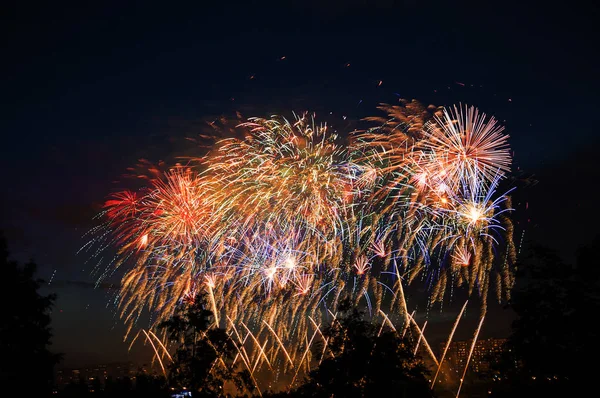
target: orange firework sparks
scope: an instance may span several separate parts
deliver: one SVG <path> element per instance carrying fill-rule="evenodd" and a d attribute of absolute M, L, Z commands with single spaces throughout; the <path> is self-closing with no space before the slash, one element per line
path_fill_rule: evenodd
<path fill-rule="evenodd" d="M 122 315 L 130 330 L 145 309 L 153 312 L 154 327 L 171 316 L 179 305 L 195 298 L 198 293 L 207 293 L 217 326 L 225 327 L 237 343 L 239 360 L 252 374 L 265 366 L 272 370 L 276 363 L 296 376 L 310 364 L 312 340 L 325 340 L 318 328 L 342 299 L 350 296 L 355 303 L 363 302 L 372 314 L 383 314 L 392 329 L 396 329 L 390 319 L 402 319 L 399 331 L 417 330 L 419 342 L 432 355 L 429 345 L 407 309 L 403 288 L 423 272 L 432 272 L 431 302 L 445 300 L 447 283 L 466 284 L 485 299 L 496 252 L 500 252 L 505 265 L 514 263 L 513 228 L 509 218 L 501 214 L 510 210 L 508 196 L 495 194 L 498 183 L 511 168 L 506 136 L 494 119 L 487 119 L 474 108 L 462 107 L 449 109 L 423 106 L 415 101 L 398 106 L 383 106 L 389 117 L 368 118 L 377 126 L 354 134 L 349 147 L 324 124 L 318 125 L 306 114 L 289 121 L 283 117 L 252 118 L 238 125 L 236 137 L 219 140 L 208 154 L 200 154 L 196 166 L 177 166 L 163 173 L 153 168 L 143 190 L 116 192 L 105 203 L 106 222 L 95 238 L 102 247 L 118 246 L 118 255 L 108 268 L 128 266 L 122 279 L 119 303 Z M 498 241 L 507 242 L 505 251 L 498 250 Z M 156 343 L 151 330 L 147 330 L 147 340 Z M 111 275 L 111 268 L 101 274 Z"/>

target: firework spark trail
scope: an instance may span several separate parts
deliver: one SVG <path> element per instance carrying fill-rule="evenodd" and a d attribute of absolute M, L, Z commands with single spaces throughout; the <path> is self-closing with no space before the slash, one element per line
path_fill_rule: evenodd
<path fill-rule="evenodd" d="M 243 355 L 240 355 L 247 369 L 249 370 L 251 379 L 252 379 L 257 390 L 260 397 L 261 396 L 262 398 L 262 393 L 256 380 L 248 362 L 246 360 Z M 240 349 L 234 340 L 233 343 L 239 353 L 240 351 Z"/>
<path fill-rule="evenodd" d="M 427 321 L 425 321 L 423 326 L 421 330 L 422 334 L 420 334 L 416 345 L 413 353 L 415 355 L 417 354 L 420 343 L 424 334 L 425 329 L 427 325 Z"/>
<path fill-rule="evenodd" d="M 300 370 L 300 368 L 306 356 L 309 351 L 313 341 L 318 331 L 318 327 L 314 332 L 310 340 L 307 345 L 303 355 L 302 356 L 299 363 L 294 376 L 290 385 L 293 386 L 297 376 Z"/>
<path fill-rule="evenodd" d="M 259 356 L 257 356 L 256 360 L 253 366 L 251 373 L 253 374 L 255 371 L 257 366 L 263 362 L 259 360 L 262 358 Z M 258 347 L 264 354 L 264 349 L 265 349 L 269 341 L 270 340 L 266 339 L 265 340 L 262 346 L 258 345 Z M 273 370 L 273 369 L 268 362 L 268 364 L 270 369 Z"/>
<path fill-rule="evenodd" d="M 482 314 L 479 324 L 475 332 L 475 334 L 473 338 L 473 342 L 472 342 L 465 366 L 460 382 L 459 387 L 456 394 L 456 398 L 458 398 L 461 390 L 462 386 L 470 361 L 476 342 L 481 328 L 486 315 Z"/>
<path fill-rule="evenodd" d="M 466 307 L 468 302 L 468 299 L 464 304 L 456 319 L 446 344 L 441 358 L 434 377 L 431 386 L 432 390 L 435 385 L 435 382 L 440 371 L 441 367 L 446 355 L 448 349 L 452 340 L 454 334 Z"/>
<path fill-rule="evenodd" d="M 380 310 L 379 312 L 383 315 L 384 319 L 386 320 L 393 331 L 395 332 L 397 331 L 393 324 L 388 317 L 384 312 Z M 383 322 L 378 333 L 378 337 L 380 336 L 384 326 L 384 324 Z"/>
<path fill-rule="evenodd" d="M 408 310 L 404 293 L 404 290 L 402 286 L 402 278 L 399 272 L 399 269 L 395 259 L 394 260 L 394 270 L 396 274 L 397 278 L 397 282 L 399 297 L 399 301 L 402 308 L 402 314 L 404 318 L 404 327 L 406 328 L 410 323 L 408 314 Z"/>
<path fill-rule="evenodd" d="M 236 344 L 236 347 L 238 351 L 238 356 L 237 354 L 233 361 L 235 363 L 239 355 L 242 359 L 246 365 L 249 370 L 249 365 L 248 365 L 250 361 L 246 351 L 244 347 L 244 345 L 246 338 L 242 339 L 237 330 L 233 321 L 231 318 L 227 317 L 227 318 L 231 325 L 231 329 L 236 336 L 240 344 L 239 348 Z"/>
<path fill-rule="evenodd" d="M 412 322 L 419 333 L 419 334 L 422 339 L 423 343 L 431 357 L 437 366 L 439 366 L 439 363 L 429 344 L 427 340 L 424 336 L 421 330 L 416 322 L 412 316 L 410 316 L 410 321 Z"/>
<path fill-rule="evenodd" d="M 242 360 L 246 366 L 250 371 L 251 375 L 254 372 L 251 370 L 249 365 L 250 361 L 249 357 L 244 347 L 245 342 L 248 335 L 247 334 L 243 341 L 238 340 L 239 346 L 234 342 L 235 346 L 238 351 L 238 353 L 235 358 L 234 356 L 233 364 L 235 364 L 239 356 Z"/>
<path fill-rule="evenodd" d="M 163 350 L 164 355 L 165 355 L 172 361 L 173 361 L 172 357 L 169 353 L 167 349 L 163 343 L 156 335 L 153 331 L 149 330 L 148 332 L 159 344 Z"/>
<path fill-rule="evenodd" d="M 403 329 L 402 338 L 404 338 L 406 334 L 406 333 L 410 326 L 410 322 L 405 325 L 404 325 Z M 415 310 L 410 314 L 408 316 L 410 320 L 411 320 L 415 319 L 413 318 L 416 312 L 416 310 Z M 418 328 L 418 325 L 417 328 L 419 331 L 420 335 L 422 335 L 422 334 Z M 416 321 L 415 324 L 416 326 Z"/>
<path fill-rule="evenodd" d="M 142 329 L 142 331 L 145 335 L 147 339 L 150 343 L 154 351 L 155 355 L 155 356 L 158 360 L 164 375 L 166 376 L 166 371 L 162 361 L 161 357 L 156 348 L 152 340 L 146 331 Z"/>
<path fill-rule="evenodd" d="M 326 351 L 329 340 L 329 338 L 328 337 L 325 341 L 323 348 L 323 349 L 320 360 L 319 361 L 319 365 L 321 364 L 325 356 Z M 333 316 L 332 323 L 337 321 L 337 313 L 335 314 L 333 314 L 329 311 L 332 316 Z"/>
<path fill-rule="evenodd" d="M 213 313 L 215 320 L 214 319 L 214 324 L 218 326 L 219 324 L 219 315 L 218 317 L 219 312 L 216 305 L 213 289 L 215 285 L 209 284 L 208 285 L 208 291 Z"/>
<path fill-rule="evenodd" d="M 263 321 L 263 322 L 268 328 L 272 333 L 278 342 L 281 348 L 292 367 L 293 368 L 294 367 L 294 363 L 277 334 L 268 323 L 264 320 Z"/>
<path fill-rule="evenodd" d="M 254 335 L 250 330 L 245 323 L 242 322 L 242 324 L 259 349 L 262 356 L 267 363 L 270 369 L 272 369 L 270 362 L 267 357 L 265 353 L 263 348 L 258 341 Z"/>
<path fill-rule="evenodd" d="M 319 333 L 322 339 L 325 341 L 326 339 L 322 332 L 321 331 L 320 326 L 316 324 L 316 323 L 312 317 L 308 316 L 309 319 L 315 328 Z"/>

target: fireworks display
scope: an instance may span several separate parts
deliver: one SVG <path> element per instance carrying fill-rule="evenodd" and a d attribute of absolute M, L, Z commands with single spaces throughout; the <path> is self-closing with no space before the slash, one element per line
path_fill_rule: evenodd
<path fill-rule="evenodd" d="M 131 332 L 144 311 L 151 313 L 151 329 L 171 316 L 177 306 L 203 292 L 208 294 L 217 325 L 226 329 L 239 347 L 239 359 L 252 373 L 273 368 L 294 375 L 307 370 L 314 358 L 309 346 L 319 338 L 325 321 L 335 316 L 338 301 L 348 297 L 377 319 L 397 319 L 408 328 L 411 324 L 403 288 L 418 278 L 427 284 L 430 304 L 443 301 L 453 287 L 463 286 L 481 296 L 483 320 L 490 285 L 494 286 L 498 298 L 508 294 L 513 283 L 511 267 L 515 260 L 509 196 L 497 192 L 500 183 L 510 171 L 511 159 L 504 128 L 472 107 L 460 106 L 449 108 L 424 107 L 415 101 L 398 106 L 382 106 L 388 116 L 366 119 L 375 126 L 341 139 L 308 115 L 296 116 L 290 121 L 280 117 L 250 119 L 238 126 L 238 138 L 224 138 L 189 166 L 179 166 L 153 176 L 142 190 L 115 193 L 106 201 L 102 227 L 98 227 L 88 247 L 115 247 L 119 253 L 110 263 L 100 265 L 103 279 L 120 267 L 125 270 L 118 299 L 120 311 Z"/>

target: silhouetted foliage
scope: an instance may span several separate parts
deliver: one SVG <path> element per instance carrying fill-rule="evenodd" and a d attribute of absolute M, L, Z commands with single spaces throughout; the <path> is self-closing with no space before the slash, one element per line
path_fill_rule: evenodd
<path fill-rule="evenodd" d="M 304 384 L 290 394 L 294 396 L 309 397 L 429 397 L 431 396 L 426 377 L 427 371 L 420 359 L 414 355 L 409 341 L 400 337 L 395 331 L 381 331 L 381 326 L 364 320 L 363 313 L 351 305 L 349 301 L 343 301 L 339 309 L 339 316 L 324 332 L 328 344 L 314 344 L 314 357 L 320 359 L 324 350 L 325 357 L 318 367 L 311 371 Z"/>
<path fill-rule="evenodd" d="M 144 374 L 136 374 L 135 385 L 133 397 L 155 398 L 166 397 L 170 396 L 167 380 L 161 376 L 156 376 Z"/>
<path fill-rule="evenodd" d="M 561 396 L 589 383 L 596 371 L 589 361 L 596 360 L 599 351 L 597 347 L 598 335 L 597 328 L 590 324 L 600 309 L 600 263 L 598 255 L 599 241 L 597 237 L 592 244 L 579 250 L 575 266 L 565 264 L 554 250 L 534 245 L 522 256 L 518 263 L 517 277 L 510 304 L 518 317 L 513 323 L 513 331 L 506 346 L 508 352 L 498 370 L 506 382 L 494 391 L 494 396 Z"/>
<path fill-rule="evenodd" d="M 31 396 L 44 396 L 51 393 L 53 367 L 60 360 L 60 355 L 51 353 L 48 348 L 51 343 L 50 312 L 55 299 L 54 295 L 43 296 L 38 292 L 43 281 L 35 278 L 36 270 L 36 263 L 30 262 L 22 266 L 15 261 L 9 260 L 9 253 L 4 236 L 0 234 L 0 264 L 3 286 L 0 290 L 0 384 L 5 387 L 16 386 L 26 389 Z"/>
<path fill-rule="evenodd" d="M 237 351 L 234 343 L 225 330 L 215 326 L 212 313 L 207 307 L 205 294 L 201 294 L 186 305 L 180 306 L 171 319 L 162 323 L 161 326 L 167 330 L 171 341 L 180 344 L 174 355 L 170 370 L 170 381 L 180 388 L 185 387 L 199 397 L 225 397 L 224 388 L 226 382 L 232 382 L 240 392 L 245 389 L 252 390 L 253 386 L 249 374 L 246 370 L 237 371 L 232 361 Z"/>

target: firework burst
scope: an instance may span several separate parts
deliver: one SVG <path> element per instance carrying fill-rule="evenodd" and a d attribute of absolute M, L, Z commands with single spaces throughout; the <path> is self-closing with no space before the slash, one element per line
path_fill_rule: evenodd
<path fill-rule="evenodd" d="M 382 106 L 390 118 L 369 118 L 379 126 L 355 134 L 349 148 L 341 144 L 340 139 L 305 114 L 290 121 L 280 117 L 250 119 L 238 125 L 238 138 L 221 139 L 207 155 L 199 158 L 199 167 L 178 167 L 148 180 L 148 186 L 137 192 L 126 191 L 115 194 L 106 202 L 104 225 L 96 231 L 101 247 L 116 245 L 119 253 L 110 266 L 130 265 L 123 278 L 119 301 L 123 318 L 132 327 L 145 309 L 152 311 L 154 325 L 170 317 L 177 306 L 206 291 L 218 325 L 226 328 L 240 349 L 239 358 L 253 374 L 264 366 L 292 371 L 296 377 L 301 368 L 307 370 L 312 357 L 310 346 L 320 331 L 320 323 L 336 315 L 331 311 L 343 297 L 351 297 L 355 303 L 363 303 L 374 317 L 384 316 L 389 324 L 396 313 L 408 329 L 411 324 L 402 287 L 422 274 L 429 283 L 431 302 L 442 301 L 448 284 L 476 286 L 485 303 L 491 270 L 497 268 L 502 277 L 501 289 L 511 288 L 510 265 L 514 262 L 513 227 L 506 213 L 511 208 L 508 195 L 495 195 L 499 183 L 511 166 L 506 137 L 494 119 L 487 120 L 475 109 L 423 107 L 415 101 L 395 107 Z M 507 246 L 500 265 L 493 253 L 501 251 L 502 241 Z"/>
<path fill-rule="evenodd" d="M 499 125 L 493 117 L 486 120 L 486 114 L 480 114 L 476 108 L 465 106 L 443 109 L 443 116 L 437 115 L 424 126 L 424 138 L 421 142 L 420 158 L 416 161 L 425 170 L 436 179 L 444 180 L 449 186 L 454 187 L 464 178 L 483 178 L 490 182 L 494 180 L 498 175 L 502 175 L 510 170 L 511 159 L 508 144 L 508 135 L 502 134 L 504 127 Z"/>

